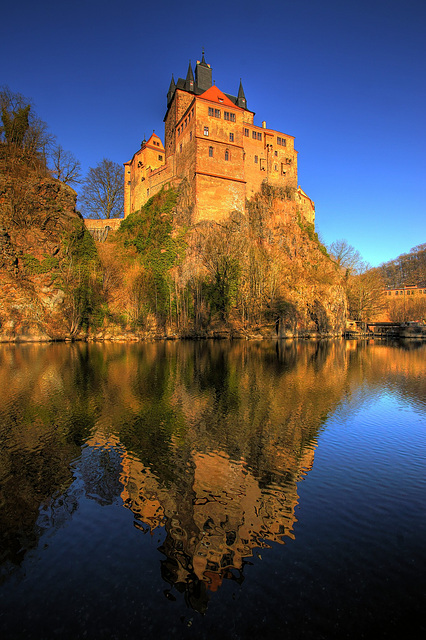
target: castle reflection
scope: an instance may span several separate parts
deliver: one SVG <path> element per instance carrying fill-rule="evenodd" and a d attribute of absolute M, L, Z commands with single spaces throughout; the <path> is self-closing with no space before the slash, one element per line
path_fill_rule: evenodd
<path fill-rule="evenodd" d="M 82 496 L 103 505 L 122 504 L 133 513 L 134 526 L 145 532 L 163 531 L 161 573 L 170 588 L 166 594 L 173 599 L 173 589 L 185 594 L 189 606 L 204 612 L 210 596 L 226 580 L 243 581 L 245 564 L 255 551 L 294 537 L 299 483 L 312 467 L 317 439 L 325 420 L 337 407 L 351 409 L 351 398 L 368 378 L 370 387 L 379 384 L 403 385 L 400 392 L 417 398 L 416 371 L 423 372 L 425 347 L 404 352 L 385 345 L 366 347 L 338 341 L 323 343 L 156 343 L 140 345 L 36 345 L 10 346 L 0 349 L 0 480 L 2 489 L 1 528 L 1 570 L 4 579 L 21 562 L 27 550 L 35 547 L 44 533 L 61 527 L 78 509 Z M 414 374 L 409 385 L 397 373 L 408 368 Z"/>

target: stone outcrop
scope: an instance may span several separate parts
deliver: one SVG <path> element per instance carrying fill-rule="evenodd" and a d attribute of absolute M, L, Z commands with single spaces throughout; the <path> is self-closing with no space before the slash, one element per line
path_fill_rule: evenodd
<path fill-rule="evenodd" d="M 94 245 L 84 225 L 83 217 L 75 210 L 76 194 L 73 189 L 54 179 L 38 167 L 31 167 L 26 159 L 15 155 L 11 163 L 4 152 L 1 157 L 0 202 L 0 341 L 37 341 L 70 338 L 75 328 L 75 308 L 75 293 L 82 280 L 77 263 L 86 262 L 80 250 L 89 241 Z"/>
<path fill-rule="evenodd" d="M 185 198 L 185 189 L 164 191 L 154 198 L 141 213 L 129 216 L 118 229 L 111 231 L 106 242 L 96 244 L 76 209 L 76 192 L 40 169 L 16 160 L 9 165 L 0 154 L 1 169 L 0 186 L 0 341 L 34 341 L 76 339 L 101 340 L 137 340 L 149 338 L 221 338 L 272 339 L 292 337 L 321 337 L 343 335 L 346 316 L 346 300 L 339 273 L 315 233 L 314 228 L 300 212 L 300 204 L 296 192 L 279 190 L 267 185 L 247 203 L 245 214 L 234 210 L 219 222 L 207 221 L 191 224 L 190 207 Z"/>

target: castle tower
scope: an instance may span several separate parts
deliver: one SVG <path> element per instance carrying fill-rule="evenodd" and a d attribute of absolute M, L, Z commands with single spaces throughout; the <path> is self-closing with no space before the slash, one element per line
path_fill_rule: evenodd
<path fill-rule="evenodd" d="M 254 112 L 249 110 L 241 79 L 237 96 L 223 92 L 212 81 L 212 67 L 206 62 L 203 49 L 201 61 L 196 62 L 195 75 L 190 61 L 185 78 L 172 76 L 167 95 L 167 108 L 165 116 L 165 144 L 154 134 L 125 166 L 126 174 L 125 216 L 139 208 L 164 186 L 184 184 L 187 202 L 191 207 L 193 223 L 203 220 L 219 220 L 235 210 L 245 212 L 246 200 L 258 193 L 264 183 L 286 191 L 289 195 L 284 208 L 298 210 L 308 222 L 313 223 L 315 219 L 314 204 L 297 184 L 297 152 L 294 147 L 294 137 L 267 127 L 264 121 L 261 126 L 254 123 Z"/>
<path fill-rule="evenodd" d="M 236 105 L 244 109 L 247 109 L 247 104 L 242 84 L 241 80 L 240 78 L 240 82 L 237 99 Z"/>
<path fill-rule="evenodd" d="M 194 77 L 192 69 L 191 62 L 189 62 L 189 65 L 185 83 L 185 90 L 189 92 L 193 92 L 194 90 Z"/>
<path fill-rule="evenodd" d="M 205 63 L 204 50 L 203 49 L 201 62 L 197 61 L 195 72 L 195 77 L 196 85 L 197 89 L 203 92 L 210 88 L 212 85 L 212 70 L 209 64 Z"/>
<path fill-rule="evenodd" d="M 172 77 L 167 95 L 167 106 L 169 106 L 172 100 L 176 89 L 176 85 L 175 83 L 173 74 L 172 73 Z"/>

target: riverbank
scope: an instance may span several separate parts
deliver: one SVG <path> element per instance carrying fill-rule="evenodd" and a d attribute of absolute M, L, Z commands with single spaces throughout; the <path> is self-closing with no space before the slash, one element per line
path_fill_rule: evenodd
<path fill-rule="evenodd" d="M 165 333 L 157 332 L 120 332 L 114 333 L 106 332 L 88 333 L 80 332 L 74 335 L 66 335 L 59 337 L 51 337 L 45 333 L 38 334 L 4 335 L 0 336 L 0 344 L 23 343 L 68 342 L 140 342 L 151 341 L 208 340 L 249 340 L 253 341 L 260 340 L 327 340 L 345 337 L 341 334 L 310 332 L 285 333 L 279 336 L 275 330 L 244 330 L 222 329 L 202 332 Z"/>

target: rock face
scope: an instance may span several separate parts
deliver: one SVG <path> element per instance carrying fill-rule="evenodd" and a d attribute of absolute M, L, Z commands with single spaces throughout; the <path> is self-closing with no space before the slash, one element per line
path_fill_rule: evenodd
<path fill-rule="evenodd" d="M 108 304 L 118 315 L 124 293 L 135 322 L 144 332 L 172 337 L 224 337 L 273 338 L 343 335 L 347 310 L 346 297 L 338 269 L 319 240 L 313 226 L 300 213 L 295 194 L 263 185 L 261 191 L 248 201 L 245 213 L 234 211 L 220 221 L 204 220 L 192 225 L 180 192 L 164 191 L 153 198 L 138 212 L 130 215 L 124 221 L 102 260 L 112 270 L 114 261 L 111 250 L 116 244 L 116 255 L 125 250 L 132 261 L 125 274 L 116 267 L 108 294 Z"/>
<path fill-rule="evenodd" d="M 75 333 L 76 299 L 76 289 L 82 284 L 83 278 L 77 261 L 87 266 L 87 256 L 80 256 L 82 246 L 92 243 L 92 260 L 96 254 L 94 244 L 85 228 L 83 218 L 75 211 L 76 194 L 71 188 L 47 175 L 39 166 L 31 166 L 27 159 L 15 154 L 11 161 L 3 149 L 0 164 L 0 341 L 33 341 L 63 339 Z"/>
<path fill-rule="evenodd" d="M 0 341 L 33 341 L 75 339 L 95 339 L 135 340 L 151 337 L 212 337 L 269 338 L 333 336 L 343 334 L 346 316 L 346 298 L 339 273 L 315 234 L 314 227 L 301 215 L 293 193 L 278 193 L 267 185 L 247 203 L 246 213 L 233 211 L 219 223 L 207 219 L 192 226 L 182 192 L 165 191 L 152 198 L 140 213 L 130 215 L 107 242 L 97 246 L 76 209 L 76 193 L 69 187 L 51 177 L 41 167 L 15 155 L 11 162 L 0 145 Z"/>

